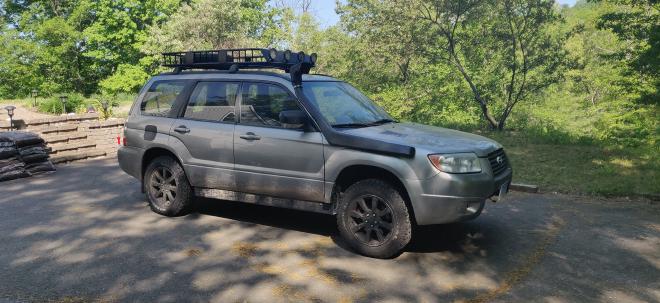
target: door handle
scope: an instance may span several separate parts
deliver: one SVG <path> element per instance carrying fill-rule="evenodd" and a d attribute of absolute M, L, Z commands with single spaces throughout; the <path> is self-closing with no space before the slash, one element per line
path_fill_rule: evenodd
<path fill-rule="evenodd" d="M 174 128 L 174 131 L 182 134 L 187 133 L 191 132 L 189 131 L 191 130 L 187 127 L 182 125 L 181 126 L 177 126 L 179 127 Z"/>
<path fill-rule="evenodd" d="M 251 141 L 256 140 L 260 140 L 261 138 L 260 136 L 256 135 L 252 132 L 249 132 L 244 135 L 241 135 L 240 138 L 246 140 Z"/>

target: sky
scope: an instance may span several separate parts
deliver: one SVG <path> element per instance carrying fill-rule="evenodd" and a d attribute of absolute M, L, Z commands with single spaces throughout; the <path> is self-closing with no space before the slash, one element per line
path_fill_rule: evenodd
<path fill-rule="evenodd" d="M 318 18 L 321 24 L 324 28 L 331 26 L 335 24 L 339 21 L 339 16 L 335 12 L 335 0 L 313 0 L 312 3 L 312 11 L 314 15 Z M 561 4 L 567 4 L 571 6 L 575 4 L 576 0 L 555 0 Z"/>

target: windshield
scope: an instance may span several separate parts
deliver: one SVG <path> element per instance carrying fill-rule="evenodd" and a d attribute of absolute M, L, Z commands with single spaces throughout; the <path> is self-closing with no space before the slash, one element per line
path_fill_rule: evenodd
<path fill-rule="evenodd" d="M 352 86 L 343 82 L 306 82 L 303 86 L 303 92 L 307 98 L 321 113 L 328 123 L 335 127 L 363 127 L 395 122 L 393 118 L 377 105 Z"/>

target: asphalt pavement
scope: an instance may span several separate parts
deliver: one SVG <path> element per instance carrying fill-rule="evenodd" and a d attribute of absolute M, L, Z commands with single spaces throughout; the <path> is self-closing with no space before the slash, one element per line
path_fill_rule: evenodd
<path fill-rule="evenodd" d="M 0 303 L 37 302 L 415 302 L 660 302 L 660 204 L 645 200 L 514 193 L 503 203 L 487 204 L 485 212 L 476 220 L 463 223 L 419 228 L 407 252 L 393 260 L 378 260 L 360 256 L 348 250 L 337 234 L 333 217 L 329 216 L 223 201 L 198 199 L 195 213 L 180 218 L 166 218 L 151 212 L 136 180 L 122 172 L 114 159 L 102 159 L 62 166 L 53 174 L 0 183 Z"/>

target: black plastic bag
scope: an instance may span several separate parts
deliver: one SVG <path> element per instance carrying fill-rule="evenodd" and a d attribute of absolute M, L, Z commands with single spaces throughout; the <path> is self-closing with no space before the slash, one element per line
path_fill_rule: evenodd
<path fill-rule="evenodd" d="M 8 132 L 0 133 L 0 141 L 9 142 L 13 142 L 18 148 L 32 145 L 43 144 L 45 141 L 36 134 L 27 132 L 14 131 L 16 132 Z"/>
<path fill-rule="evenodd" d="M 12 147 L 0 147 L 0 160 L 3 159 L 7 159 L 14 156 L 18 154 L 18 150 L 16 148 Z"/>
<path fill-rule="evenodd" d="M 30 154 L 32 155 L 21 156 L 21 159 L 27 164 L 35 163 L 39 162 L 43 162 L 43 161 L 48 159 L 48 154 L 44 154 L 46 153 L 42 154 Z"/>
<path fill-rule="evenodd" d="M 16 170 L 9 172 L 1 174 L 0 175 L 0 182 L 5 181 L 11 180 L 28 177 L 31 175 L 24 170 Z"/>
<path fill-rule="evenodd" d="M 48 155 L 44 146 L 40 144 L 41 145 L 33 145 L 19 148 L 18 150 L 19 154 L 23 157 L 31 155 L 42 154 Z"/>
<path fill-rule="evenodd" d="M 13 158 L 5 160 L 0 160 L 0 174 L 11 172 L 17 170 L 24 170 L 25 165 L 26 164 L 16 158 Z"/>
<path fill-rule="evenodd" d="M 34 175 L 41 173 L 47 172 L 51 172 L 56 170 L 55 166 L 49 161 L 43 161 L 45 162 L 41 162 L 29 164 L 25 166 L 25 169 L 29 174 Z"/>

